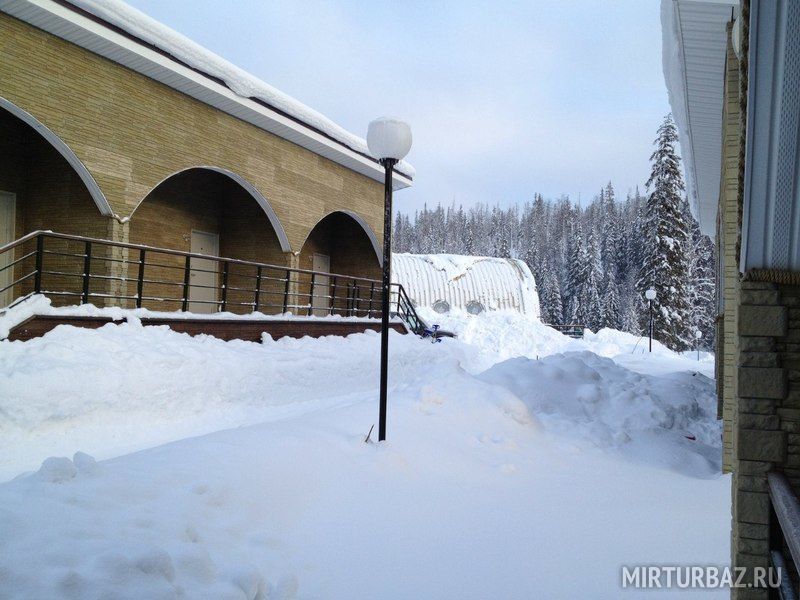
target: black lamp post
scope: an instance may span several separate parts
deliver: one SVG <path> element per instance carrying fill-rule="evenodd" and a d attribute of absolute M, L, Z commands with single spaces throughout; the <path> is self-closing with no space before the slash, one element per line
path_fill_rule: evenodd
<path fill-rule="evenodd" d="M 392 176 L 394 167 L 410 150 L 412 139 L 410 128 L 408 124 L 398 119 L 383 117 L 370 122 L 368 130 L 367 141 L 370 152 L 383 166 L 385 171 L 384 190 L 384 220 L 382 270 L 382 299 L 381 332 L 379 421 L 378 441 L 384 441 L 386 436 L 387 393 L 388 379 L 388 338 L 390 306 L 391 260 L 392 198 Z"/>
<path fill-rule="evenodd" d="M 645 292 L 645 296 L 648 301 L 649 305 L 649 352 L 652 352 L 653 328 L 654 326 L 653 307 L 653 302 L 656 297 L 656 291 L 651 288 Z"/>
<path fill-rule="evenodd" d="M 699 351 L 699 347 L 700 341 L 703 336 L 702 331 L 698 330 L 696 330 L 694 335 L 696 340 L 696 345 L 697 359 L 698 363 L 700 359 Z"/>

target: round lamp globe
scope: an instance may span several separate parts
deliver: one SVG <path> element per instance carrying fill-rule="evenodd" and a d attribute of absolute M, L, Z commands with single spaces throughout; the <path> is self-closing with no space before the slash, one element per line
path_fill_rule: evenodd
<path fill-rule="evenodd" d="M 377 159 L 390 159 L 398 161 L 404 158 L 410 150 L 412 143 L 412 136 L 410 126 L 405 122 L 399 119 L 391 117 L 381 117 L 369 123 L 367 137 L 367 144 L 371 155 Z"/>

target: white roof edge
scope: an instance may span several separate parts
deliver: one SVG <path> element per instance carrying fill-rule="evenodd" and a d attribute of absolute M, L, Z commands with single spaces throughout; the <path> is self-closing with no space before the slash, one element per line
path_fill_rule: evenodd
<path fill-rule="evenodd" d="M 692 151 L 692 133 L 688 116 L 688 103 L 685 76 L 682 35 L 674 0 L 662 0 L 661 5 L 662 49 L 662 66 L 671 110 L 678 132 L 682 155 L 687 195 L 693 213 L 699 221 L 701 216 L 695 174 L 694 158 Z M 705 230 L 701 221 L 701 229 Z"/>
<path fill-rule="evenodd" d="M 730 20 L 731 10 L 738 6 L 738 0 L 661 0 L 662 50 L 663 71 L 671 109 L 678 130 L 689 202 L 704 234 L 715 237 L 722 156 L 722 114 L 724 99 L 725 56 L 727 40 L 724 23 Z"/>
<path fill-rule="evenodd" d="M 31 25 L 77 45 L 157 81 L 215 108 L 298 145 L 376 181 L 384 181 L 384 169 L 380 164 L 339 141 L 260 103 L 237 94 L 227 86 L 103 24 L 80 13 L 71 7 L 54 0 L 0 0 L 0 10 Z M 394 170 L 393 189 L 402 189 L 412 185 L 413 167 L 407 163 L 400 163 L 401 171 Z"/>

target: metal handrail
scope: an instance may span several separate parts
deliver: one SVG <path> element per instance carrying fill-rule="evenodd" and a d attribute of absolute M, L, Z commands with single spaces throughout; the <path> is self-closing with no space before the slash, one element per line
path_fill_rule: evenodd
<path fill-rule="evenodd" d="M 380 283 L 379 280 L 357 276 L 347 275 L 330 272 L 317 271 L 258 262 L 183 251 L 139 244 L 135 244 L 68 234 L 59 233 L 48 230 L 38 230 L 25 235 L 19 239 L 0 247 L 0 254 L 18 246 L 27 241 L 43 236 L 56 239 L 95 243 L 111 247 L 151 251 L 163 254 L 194 258 L 213 260 L 217 262 L 227 262 L 231 264 L 270 268 L 280 270 L 288 270 L 292 272 L 342 278 L 370 282 Z M 132 264 L 138 264 L 138 261 L 128 261 Z"/>
<path fill-rule="evenodd" d="M 771 523 L 769 539 L 770 553 L 770 559 L 774 568 L 781 569 L 781 584 L 779 590 L 780 598 L 798 598 L 798 588 L 790 578 L 788 566 L 790 560 L 795 577 L 800 570 L 800 501 L 792 489 L 788 480 L 783 473 L 773 471 L 767 474 L 768 489 L 771 506 Z M 783 551 L 784 545 L 789 551 L 789 562 Z"/>
<path fill-rule="evenodd" d="M 133 300 L 139 308 L 143 301 L 180 303 L 185 311 L 190 303 L 213 305 L 224 311 L 228 306 L 249 307 L 255 312 L 263 308 L 307 310 L 310 316 L 319 310 L 326 315 L 341 312 L 351 315 L 379 315 L 380 301 L 374 297 L 381 294 L 381 283 L 378 279 L 290 267 L 165 248 L 41 230 L 37 230 L 0 247 L 0 256 L 34 240 L 37 248 L 2 268 L 14 267 L 25 260 L 34 258 L 36 264 L 32 272 L 8 285 L 6 290 L 34 277 L 33 292 L 58 296 L 79 297 L 81 305 L 91 298 L 103 298 L 107 300 Z M 402 318 L 414 333 L 420 333 L 424 326 L 401 284 L 392 283 L 389 292 L 394 313 Z M 91 272 L 93 262 L 110 263 L 125 263 L 135 276 L 116 276 Z M 62 264 L 58 270 L 48 269 L 44 266 L 45 255 L 66 256 L 82 260 L 82 265 L 73 272 Z M 123 285 L 136 284 L 136 295 L 121 290 L 116 295 L 91 290 L 92 281 L 118 282 Z M 93 246 L 138 250 L 138 260 L 114 258 L 93 253 Z M 45 238 L 81 243 L 83 253 L 60 252 L 45 248 Z M 144 285 L 182 287 L 181 297 L 161 297 L 144 294 Z M 221 275 L 221 284 L 211 286 L 191 283 L 189 274 L 202 271 Z M 166 268 L 184 272 L 183 280 L 163 280 L 144 273 L 153 269 Z M 182 266 L 147 262 L 147 253 L 176 256 L 184 258 Z M 190 289 L 216 289 L 220 295 L 218 300 L 190 299 Z M 82 279 L 82 289 L 54 284 L 46 276 Z M 221 267 L 221 271 L 192 267 L 192 258 L 212 261 Z M 328 277 L 329 293 L 318 293 L 319 277 Z M 231 267 L 253 267 L 255 274 L 232 272 Z M 283 296 L 279 304 L 260 301 L 268 296 Z M 269 287 L 269 282 L 281 283 L 283 290 L 279 292 Z M 253 302 L 241 302 L 241 294 L 252 294 Z M 326 306 L 313 306 L 316 299 Z M 251 281 L 254 288 L 241 287 Z M 229 293 L 237 294 L 235 299 L 228 298 Z M 230 285 L 229 278 L 234 278 L 234 285 Z M 268 282 L 267 286 L 262 288 L 262 282 Z M 361 292 L 370 294 L 362 298 Z M 337 296 L 337 289 L 343 292 Z"/>

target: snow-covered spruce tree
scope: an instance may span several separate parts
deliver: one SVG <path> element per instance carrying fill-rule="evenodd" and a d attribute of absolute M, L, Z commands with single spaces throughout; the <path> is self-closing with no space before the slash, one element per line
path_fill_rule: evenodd
<path fill-rule="evenodd" d="M 601 191 L 600 211 L 598 216 L 600 220 L 599 227 L 601 233 L 601 237 L 600 255 L 603 271 L 613 270 L 615 277 L 618 268 L 617 263 L 619 256 L 618 250 L 619 246 L 618 216 L 616 207 L 615 192 L 612 184 L 610 180 L 605 189 Z"/>
<path fill-rule="evenodd" d="M 600 288 L 603 277 L 600 254 L 600 249 L 594 231 L 590 228 L 584 260 L 581 291 L 580 296 L 580 308 L 578 314 L 579 323 L 584 325 L 593 331 L 598 331 L 601 326 L 603 318 L 603 304 L 600 298 Z"/>
<path fill-rule="evenodd" d="M 692 341 L 690 300 L 688 296 L 689 266 L 687 258 L 687 246 L 690 242 L 688 228 L 682 209 L 682 193 L 685 189 L 680 170 L 680 159 L 675 150 L 677 132 L 671 115 L 667 115 L 659 128 L 655 142 L 656 148 L 651 156 L 652 170 L 647 183 L 648 194 L 642 232 L 643 256 L 636 288 L 644 304 L 643 294 L 649 288 L 655 289 L 657 296 L 654 302 L 654 336 L 672 349 L 680 351 L 691 347 Z M 642 310 L 643 317 L 648 318 L 648 311 Z"/>
<path fill-rule="evenodd" d="M 703 235 L 698 222 L 690 212 L 688 201 L 684 199 L 683 208 L 689 228 L 690 245 L 689 254 L 691 325 L 691 331 L 700 330 L 703 335 L 700 343 L 702 347 L 710 349 L 714 347 L 716 307 L 715 286 L 715 246 L 708 236 Z"/>
<path fill-rule="evenodd" d="M 602 306 L 602 318 L 600 322 L 600 328 L 605 327 L 615 329 L 622 329 L 622 323 L 618 289 L 613 272 L 614 271 L 610 269 L 605 272 L 601 298 Z"/>
<path fill-rule="evenodd" d="M 561 300 L 561 295 L 557 279 L 550 264 L 544 263 L 541 274 L 537 280 L 537 285 L 540 298 L 541 318 L 543 322 L 551 324 L 561 324 L 563 321 L 563 312 Z"/>
<path fill-rule="evenodd" d="M 585 311 L 581 306 L 584 295 L 584 291 L 588 269 L 588 257 L 583 239 L 580 221 L 576 221 L 573 226 L 573 232 L 569 239 L 569 262 L 567 266 L 567 285 L 564 304 L 566 311 L 564 315 L 567 324 L 582 322 Z"/>

